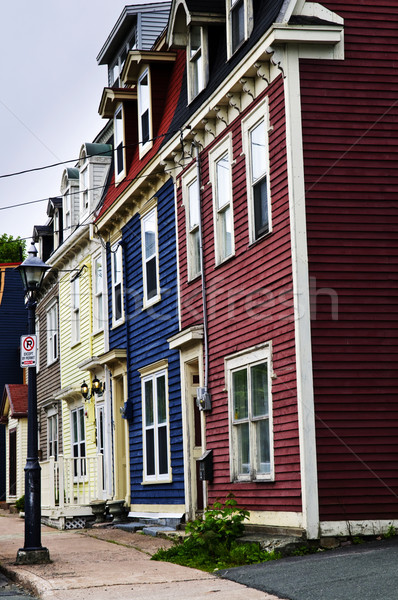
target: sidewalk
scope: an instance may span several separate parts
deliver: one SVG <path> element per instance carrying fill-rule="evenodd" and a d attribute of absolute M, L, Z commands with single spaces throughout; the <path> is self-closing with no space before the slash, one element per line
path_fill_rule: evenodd
<path fill-rule="evenodd" d="M 50 550 L 51 564 L 45 565 L 15 566 L 15 561 L 18 549 L 24 545 L 24 521 L 17 515 L 11 515 L 0 509 L 0 571 L 44 600 L 187 600 L 202 600 L 278 600 L 274 596 L 201 571 L 163 562 L 151 561 L 150 557 L 158 548 L 170 545 L 170 541 L 111 528 L 73 531 L 61 531 L 42 526 L 42 545 Z"/>

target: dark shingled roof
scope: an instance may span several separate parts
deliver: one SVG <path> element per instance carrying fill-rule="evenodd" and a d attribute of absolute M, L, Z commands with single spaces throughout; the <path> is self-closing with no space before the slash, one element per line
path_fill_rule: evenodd
<path fill-rule="evenodd" d="M 5 417 L 4 413 L 6 398 L 8 397 L 10 404 L 10 416 L 14 418 L 26 418 L 28 415 L 28 385 L 24 384 L 6 384 L 4 389 L 0 412 L 0 417 Z"/>

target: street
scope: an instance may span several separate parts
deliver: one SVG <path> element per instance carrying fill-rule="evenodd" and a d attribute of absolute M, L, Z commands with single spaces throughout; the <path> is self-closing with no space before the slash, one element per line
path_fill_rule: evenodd
<path fill-rule="evenodd" d="M 290 558 L 254 565 L 219 571 L 222 577 L 277 596 L 286 600 L 398 600 L 398 538 L 391 540 L 385 540 L 347 547 L 311 555 Z"/>
<path fill-rule="evenodd" d="M 28 599 L 32 600 L 37 597 L 31 595 L 25 591 L 20 587 L 14 584 L 2 574 L 0 572 L 0 598 L 7 598 L 7 600 L 19 600 Z"/>

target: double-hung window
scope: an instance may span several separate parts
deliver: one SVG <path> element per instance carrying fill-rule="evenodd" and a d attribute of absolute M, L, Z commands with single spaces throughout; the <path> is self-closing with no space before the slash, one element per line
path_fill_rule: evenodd
<path fill-rule="evenodd" d="M 47 445 L 48 457 L 53 456 L 55 460 L 57 460 L 58 454 L 58 416 L 55 412 L 47 417 Z"/>
<path fill-rule="evenodd" d="M 250 114 L 242 122 L 243 149 L 246 156 L 246 172 L 249 222 L 250 242 L 253 242 L 271 231 L 270 198 L 269 171 L 268 127 L 267 108 L 266 102 L 262 102 L 257 109 Z"/>
<path fill-rule="evenodd" d="M 46 315 L 47 337 L 47 364 L 49 365 L 56 361 L 58 357 L 58 310 L 57 305 L 55 302 L 47 311 Z"/>
<path fill-rule="evenodd" d="M 125 171 L 124 144 L 124 136 L 123 105 L 120 105 L 117 109 L 114 116 L 114 153 L 115 175 L 115 180 L 117 181 L 121 179 L 124 175 Z"/>
<path fill-rule="evenodd" d="M 74 462 L 74 477 L 80 478 L 86 475 L 86 460 L 85 462 L 86 454 L 85 429 L 84 416 L 84 407 L 79 407 L 71 411 L 72 446 L 72 450 Z"/>
<path fill-rule="evenodd" d="M 188 62 L 188 96 L 190 102 L 204 89 L 207 84 L 208 78 L 208 52 L 207 31 L 205 28 L 198 26 L 192 26 L 189 33 L 189 45 L 187 54 Z"/>
<path fill-rule="evenodd" d="M 161 370 L 142 377 L 143 419 L 144 474 L 144 482 L 169 481 L 171 476 L 170 467 L 169 444 L 169 430 L 167 380 L 167 370 Z"/>
<path fill-rule="evenodd" d="M 198 180 L 194 171 L 190 170 L 183 178 L 183 197 L 186 210 L 187 228 L 187 249 L 188 279 L 193 279 L 201 273 L 200 232 L 200 197 Z"/>
<path fill-rule="evenodd" d="M 216 263 L 219 264 L 234 254 L 233 210 L 232 201 L 232 175 L 231 171 L 232 163 L 232 155 L 231 140 L 229 136 L 223 143 L 209 153 L 210 171 L 210 176 L 212 181 L 214 208 L 215 232 L 215 241 Z"/>
<path fill-rule="evenodd" d="M 226 0 L 227 4 L 227 28 L 228 54 L 229 58 L 236 51 L 251 34 L 253 27 L 253 0 Z"/>
<path fill-rule="evenodd" d="M 101 331 L 104 327 L 104 314 L 103 291 L 103 270 L 102 255 L 93 258 L 93 298 L 94 302 L 93 319 L 93 328 L 94 332 Z"/>
<path fill-rule="evenodd" d="M 149 69 L 146 69 L 141 75 L 138 80 L 138 100 L 139 122 L 140 155 L 144 154 L 152 145 L 151 106 L 150 83 L 150 76 Z"/>
<path fill-rule="evenodd" d="M 156 302 L 160 299 L 159 273 L 158 246 L 157 213 L 157 208 L 155 207 L 141 217 L 142 234 L 143 275 L 144 299 L 144 307 L 148 306 Z"/>
<path fill-rule="evenodd" d="M 124 317 L 123 296 L 123 252 L 121 244 L 119 243 L 112 247 L 111 252 L 112 278 L 112 314 L 113 326 L 118 325 L 122 322 Z"/>
<path fill-rule="evenodd" d="M 228 384 L 230 413 L 231 461 L 231 481 L 272 480 L 274 471 L 273 466 L 271 395 L 270 360 L 270 349 L 267 344 L 249 351 L 236 354 L 225 359 Z"/>
<path fill-rule="evenodd" d="M 80 341 L 80 299 L 79 282 L 79 278 L 75 277 L 71 283 L 71 329 L 71 337 L 72 345 Z"/>

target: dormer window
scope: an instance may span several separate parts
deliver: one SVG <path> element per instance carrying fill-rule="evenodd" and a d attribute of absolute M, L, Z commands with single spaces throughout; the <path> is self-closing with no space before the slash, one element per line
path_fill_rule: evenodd
<path fill-rule="evenodd" d="M 125 168 L 124 151 L 124 137 L 123 114 L 123 105 L 120 105 L 117 109 L 114 116 L 114 152 L 115 174 L 115 180 L 117 181 L 121 179 L 124 175 Z"/>
<path fill-rule="evenodd" d="M 147 67 L 138 80 L 138 100 L 139 122 L 140 155 L 141 154 L 145 153 L 152 145 L 151 109 L 150 104 L 150 79 L 149 70 Z"/>
<path fill-rule="evenodd" d="M 61 193 L 63 196 L 63 227 L 64 231 L 63 235 L 64 239 L 72 233 L 72 229 L 77 223 L 80 210 L 80 205 L 79 182 L 80 176 L 78 168 L 67 168 L 64 172 L 61 185 Z"/>
<path fill-rule="evenodd" d="M 96 143 L 86 143 L 81 146 L 79 162 L 80 204 L 77 208 L 78 214 L 78 222 L 82 222 L 90 216 L 98 204 L 105 184 L 112 157 L 112 147 L 110 144 Z M 73 214 L 73 206 L 72 208 L 72 216 Z"/>
<path fill-rule="evenodd" d="M 207 31 L 205 28 L 198 26 L 194 26 L 190 28 L 189 37 L 189 41 L 187 57 L 188 59 L 188 71 L 189 75 L 188 82 L 188 91 L 189 101 L 191 101 L 204 89 L 207 84 L 208 78 L 208 56 Z"/>
<path fill-rule="evenodd" d="M 68 236 L 68 233 L 71 227 L 72 222 L 71 205 L 71 197 L 70 190 L 68 189 L 65 194 L 64 199 L 64 227 L 67 231 L 66 233 Z"/>
<path fill-rule="evenodd" d="M 228 51 L 228 56 L 231 57 L 251 34 L 253 27 L 253 4 L 252 0 L 227 0 L 227 29 Z"/>
<path fill-rule="evenodd" d="M 81 204 L 81 213 L 84 214 L 87 212 L 89 205 L 89 194 L 88 171 L 88 167 L 86 164 L 82 169 L 80 173 L 80 182 Z"/>
<path fill-rule="evenodd" d="M 137 47 L 136 38 L 136 27 L 134 27 L 133 31 L 129 38 L 122 46 L 115 60 L 109 65 L 108 70 L 108 83 L 110 87 L 118 88 L 122 86 L 120 75 L 122 71 L 129 51 L 133 50 Z"/>

